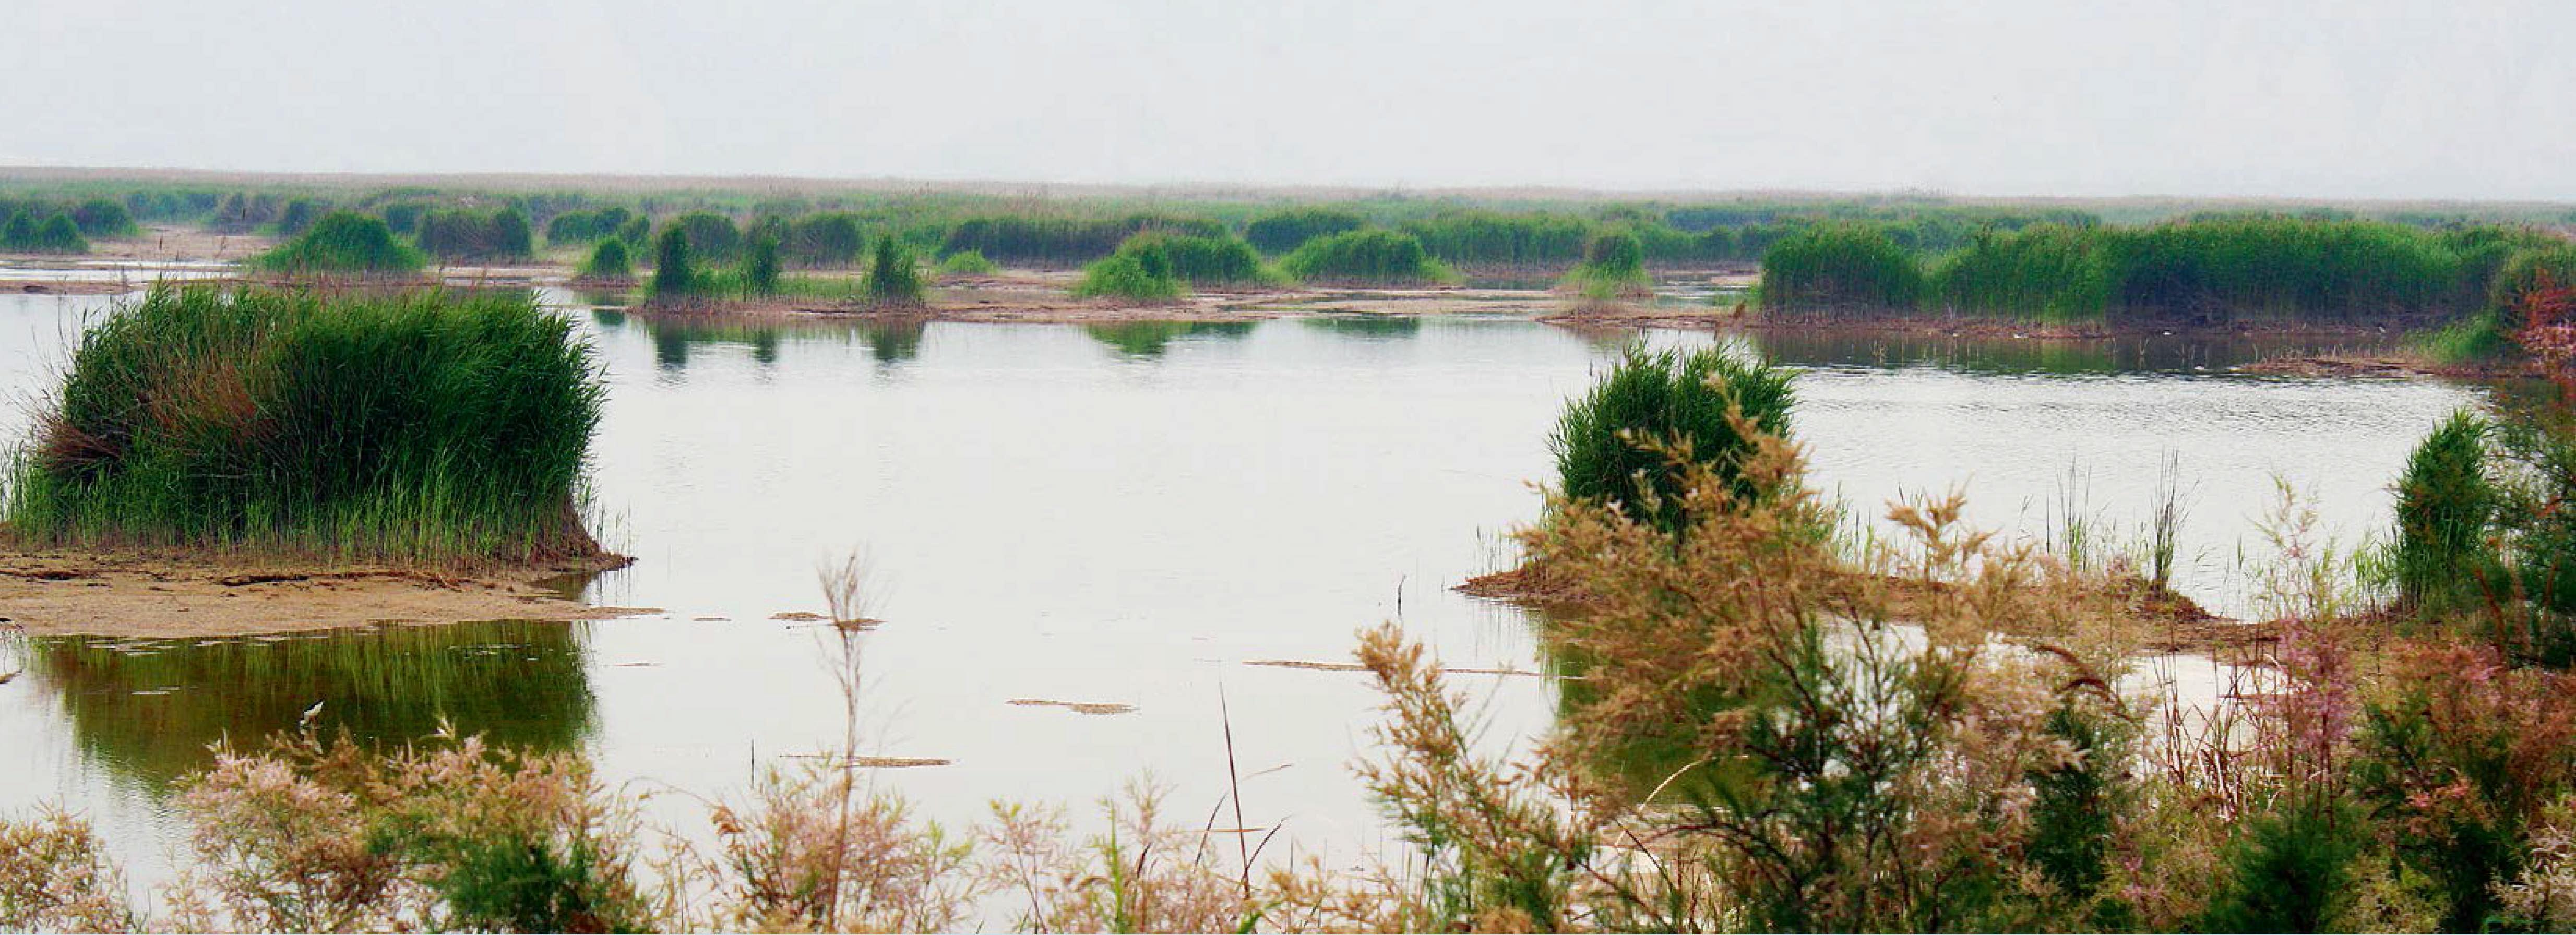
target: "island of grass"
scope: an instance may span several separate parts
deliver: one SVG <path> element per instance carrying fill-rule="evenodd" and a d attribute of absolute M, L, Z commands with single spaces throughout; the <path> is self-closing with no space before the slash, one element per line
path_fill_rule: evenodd
<path fill-rule="evenodd" d="M 623 564 L 603 550 L 585 526 L 580 490 L 605 391 L 589 346 L 527 294 L 420 291 L 383 294 L 163 284 L 88 330 L 14 465 L 1 511 L 14 565 L 80 564 L 84 556 L 173 581 L 201 578 L 256 584 L 351 576 L 413 582 L 479 575 L 505 593 L 544 577 Z M 561 616 L 568 609 L 531 603 L 497 615 L 486 601 L 452 619 Z M 38 595 L 0 594 L 0 613 L 23 616 Z M 112 588 L 81 596 L 111 604 L 119 595 Z"/>
<path fill-rule="evenodd" d="M 336 274 L 395 275 L 419 272 L 427 263 L 423 252 L 403 242 L 382 219 L 349 212 L 333 212 L 322 217 L 300 234 L 253 260 L 250 265 L 265 271 L 293 276 Z"/>
<path fill-rule="evenodd" d="M 1369 229 L 1326 235 L 1308 241 L 1280 259 L 1280 271 L 1302 282 L 1327 285 L 1444 285 L 1462 281 L 1458 273 L 1433 258 L 1414 234 L 1378 229 Z"/>

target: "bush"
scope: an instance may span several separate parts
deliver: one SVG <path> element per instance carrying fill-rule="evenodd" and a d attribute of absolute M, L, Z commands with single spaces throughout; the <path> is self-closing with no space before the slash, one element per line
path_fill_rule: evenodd
<path fill-rule="evenodd" d="M 754 296 L 766 296 L 778 292 L 780 274 L 779 243 L 777 238 L 766 232 L 754 237 L 746 252 L 742 276 L 744 291 Z"/>
<path fill-rule="evenodd" d="M 846 213 L 832 213 L 801 217 L 787 224 L 782 246 L 785 258 L 793 264 L 806 267 L 848 267 L 854 265 L 869 245 L 865 232 L 857 217 Z"/>
<path fill-rule="evenodd" d="M 460 208 L 428 211 L 418 221 L 415 239 L 422 250 L 445 260 L 480 262 L 526 260 L 533 254 L 533 236 L 526 216 L 515 208 L 504 208 L 489 212 Z"/>
<path fill-rule="evenodd" d="M 588 244 L 616 237 L 624 226 L 634 219 L 632 212 L 623 206 L 608 207 L 564 212 L 549 220 L 545 229 L 545 240 L 551 245 Z"/>
<path fill-rule="evenodd" d="M 2435 429 L 2411 454 L 2397 488 L 2397 530 L 2394 565 L 2402 599 L 2408 606 L 2430 613 L 2476 605 L 2484 591 L 2480 583 L 2502 580 L 2486 537 L 2498 494 L 2486 478 L 2488 425 L 2475 415 L 2463 410 Z"/>
<path fill-rule="evenodd" d="M 6 223 L 0 225 L 0 251 L 25 253 L 68 254 L 86 253 L 89 247 L 75 223 L 67 214 L 54 214 L 40 223 L 26 212 L 11 214 Z"/>
<path fill-rule="evenodd" d="M 739 259 L 745 244 L 743 233 L 729 217 L 711 212 L 697 211 L 683 214 L 664 224 L 664 231 L 675 229 L 684 231 L 690 250 L 696 258 L 709 263 L 720 264 L 730 263 Z"/>
<path fill-rule="evenodd" d="M 277 233 L 281 236 L 291 237 L 302 233 L 311 227 L 326 211 L 325 206 L 311 199 L 297 198 L 288 201 L 281 210 L 275 223 Z"/>
<path fill-rule="evenodd" d="M 1113 298 L 1146 303 L 1176 301 L 1187 292 L 1188 285 L 1178 274 L 1161 238 L 1137 238 L 1109 257 L 1087 266 L 1083 276 L 1072 292 L 1076 298 Z"/>
<path fill-rule="evenodd" d="M 667 225 L 661 232 L 656 243 L 656 263 L 647 289 L 649 296 L 672 298 L 695 294 L 701 288 L 693 264 L 691 242 L 684 227 L 677 225 Z"/>
<path fill-rule="evenodd" d="M 908 251 L 890 236 L 881 235 L 875 242 L 862 290 L 865 300 L 870 304 L 880 306 L 919 306 L 926 302 L 926 292 L 915 261 Z"/>
<path fill-rule="evenodd" d="M 1611 231 L 1597 235 L 1587 247 L 1584 261 L 1566 277 L 1564 285 L 1593 300 L 1603 301 L 1652 295 L 1653 280 L 1645 269 L 1645 246 L 1635 234 L 1627 231 Z"/>
<path fill-rule="evenodd" d="M 1423 284 L 1453 281 L 1456 275 L 1432 259 L 1420 240 L 1410 234 L 1383 230 L 1361 230 L 1320 237 L 1301 246 L 1280 261 L 1282 271 L 1299 280 L 1328 283 Z"/>
<path fill-rule="evenodd" d="M 111 239 L 137 236 L 142 232 L 123 202 L 107 198 L 91 198 L 83 201 L 71 209 L 70 214 L 84 236 L 96 239 Z"/>
<path fill-rule="evenodd" d="M 1781 310 L 1912 310 L 1923 294 L 1923 275 L 1914 258 L 1875 224 L 1837 223 L 1812 226 L 1790 235 L 1769 249 L 1762 259 L 1761 297 L 1764 305 Z"/>
<path fill-rule="evenodd" d="M 1249 223 L 1244 230 L 1244 240 L 1263 253 L 1277 255 L 1289 252 L 1316 238 L 1363 229 L 1368 223 L 1366 218 L 1354 212 L 1332 208 L 1308 207 L 1282 211 L 1260 217 Z"/>
<path fill-rule="evenodd" d="M 978 251 L 967 251 L 948 255 L 938 264 L 937 271 L 944 276 L 984 276 L 998 273 L 1000 268 Z"/>
<path fill-rule="evenodd" d="M 303 234 L 262 255 L 253 263 L 260 268 L 293 274 L 336 273 L 346 272 L 379 273 L 409 272 L 420 269 L 427 262 L 420 252 L 400 242 L 382 220 L 347 212 L 335 212 L 318 220 Z"/>
<path fill-rule="evenodd" d="M 9 490 L 8 525 L 21 539 L 58 544 L 144 543 L 205 547 L 251 546 L 321 554 L 413 560 L 520 560 L 595 553 L 574 500 L 603 396 L 589 348 L 529 294 L 464 297 L 428 292 L 379 297 L 161 286 L 88 331 L 75 351 L 65 380 Z"/>
<path fill-rule="evenodd" d="M 627 246 L 622 239 L 611 237 L 599 241 L 578 272 L 579 278 L 599 280 L 624 280 L 632 277 L 632 265 Z"/>
<path fill-rule="evenodd" d="M 1082 264 L 1110 255 L 1126 238 L 1150 230 L 1187 236 L 1220 237 L 1227 235 L 1226 226 L 1211 220 L 1136 213 L 1122 218 L 1085 219 L 1019 216 L 977 217 L 962 221 L 949 231 L 940 249 L 945 253 L 975 251 L 1002 262 L 1048 265 Z"/>
<path fill-rule="evenodd" d="M 1400 229 L 1418 239 L 1428 255 L 1451 265 L 1497 267 L 1567 266 L 1579 259 L 1593 232 L 1591 224 L 1582 218 L 1555 213 L 1507 214 L 1478 210 L 1452 212 L 1403 224 Z"/>
<path fill-rule="evenodd" d="M 1687 519 L 1679 508 L 1684 472 L 1671 456 L 1685 450 L 1691 461 L 1713 468 L 1723 478 L 1733 481 L 1750 445 L 1728 417 L 1736 410 L 1764 433 L 1785 437 L 1794 400 L 1789 373 L 1758 363 L 1747 364 L 1714 347 L 1688 353 L 1634 349 L 1586 395 L 1568 404 L 1549 443 L 1557 463 L 1559 491 L 1570 501 L 1605 504 L 1670 531 L 1680 529 Z"/>

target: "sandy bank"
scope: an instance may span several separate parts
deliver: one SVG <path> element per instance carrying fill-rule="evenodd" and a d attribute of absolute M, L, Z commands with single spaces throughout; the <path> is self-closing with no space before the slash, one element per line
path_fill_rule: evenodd
<path fill-rule="evenodd" d="M 612 618 L 651 611 L 588 605 L 576 599 L 581 584 L 597 574 L 632 562 L 615 555 L 521 569 L 446 572 L 372 565 L 311 566 L 252 558 L 11 550 L 0 553 L 0 623 L 31 635 L 85 634 L 125 637 L 196 637 L 303 631 L 391 621 L 441 623 L 496 619 L 561 621 Z"/>

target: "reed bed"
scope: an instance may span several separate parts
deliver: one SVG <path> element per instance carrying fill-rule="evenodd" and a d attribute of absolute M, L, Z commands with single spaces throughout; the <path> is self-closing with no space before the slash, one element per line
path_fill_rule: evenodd
<path fill-rule="evenodd" d="M 307 231 L 251 261 L 256 268 L 293 275 L 335 274 L 340 273 L 387 274 L 415 272 L 427 264 L 427 259 L 420 251 L 401 241 L 383 220 L 348 212 L 334 212 L 316 221 Z"/>
<path fill-rule="evenodd" d="M 415 292 L 381 295 L 162 285 L 88 330 L 9 480 L 6 528 L 23 543 L 96 548 L 134 546 L 233 549 L 440 564 L 533 561 L 597 553 L 578 506 L 582 478 L 604 394 L 590 349 L 529 294 Z"/>

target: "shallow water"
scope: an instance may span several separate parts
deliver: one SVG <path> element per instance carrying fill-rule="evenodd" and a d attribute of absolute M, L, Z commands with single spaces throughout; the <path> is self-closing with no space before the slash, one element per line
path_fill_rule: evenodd
<path fill-rule="evenodd" d="M 1373 699 L 1361 674 L 1249 665 L 1264 660 L 1346 662 L 1355 629 L 1398 619 L 1458 667 L 1535 668 L 1526 618 L 1447 588 L 1503 562 L 1502 531 L 1534 516 L 1552 419 L 1626 337 L 1493 319 L 1314 319 L 1226 325 L 669 328 L 612 311 L 580 311 L 613 384 L 595 483 L 611 543 L 640 561 L 591 585 L 592 600 L 665 610 L 642 618 L 573 625 L 484 624 L 191 644 L 40 639 L 23 648 L 28 674 L 0 688 L 1 809 L 60 799 L 90 810 L 139 861 L 173 845 L 160 791 L 168 777 L 204 761 L 204 744 L 286 728 L 318 701 L 317 721 L 388 739 L 421 735 L 439 722 L 542 746 L 589 750 L 611 780 L 708 796 L 740 789 L 757 767 L 817 751 L 840 734 L 841 700 L 814 625 L 769 619 L 782 611 L 823 611 L 817 566 L 863 547 L 875 568 L 869 615 L 887 622 L 864 640 L 864 753 L 954 762 L 874 774 L 942 820 L 970 821 L 992 797 L 1083 805 L 1148 772 L 1173 785 L 1179 814 L 1212 807 L 1224 792 L 1229 718 L 1250 822 L 1283 822 L 1294 845 L 1352 859 L 1384 838 L 1347 764 L 1368 752 Z M 1898 493 L 1967 484 L 1979 520 L 2041 531 L 2075 475 L 2082 511 L 2117 526 L 2145 517 L 2167 451 L 2192 489 L 2181 590 L 2222 609 L 2242 609 L 2239 556 L 2278 475 L 2303 488 L 2346 541 L 2385 526 L 2387 485 L 2422 432 L 2484 391 L 2427 380 L 2327 381 L 2232 377 L 2225 368 L 2279 347 L 2178 342 L 2047 348 L 1968 342 L 1771 339 L 1770 351 L 1805 369 L 1797 426 L 1823 484 L 1866 513 Z M 105 305 L 98 297 L 0 297 L 0 391 L 20 400 L 39 392 L 79 318 Z M 1466 675 L 1497 744 L 1544 726 L 1553 693 L 1536 677 Z M 1133 714 L 1091 715 L 1012 699 L 1133 704 Z M 683 826 L 698 806 L 671 795 L 659 807 Z M 1706 342 L 1711 336 L 1659 332 L 1656 343 Z"/>

